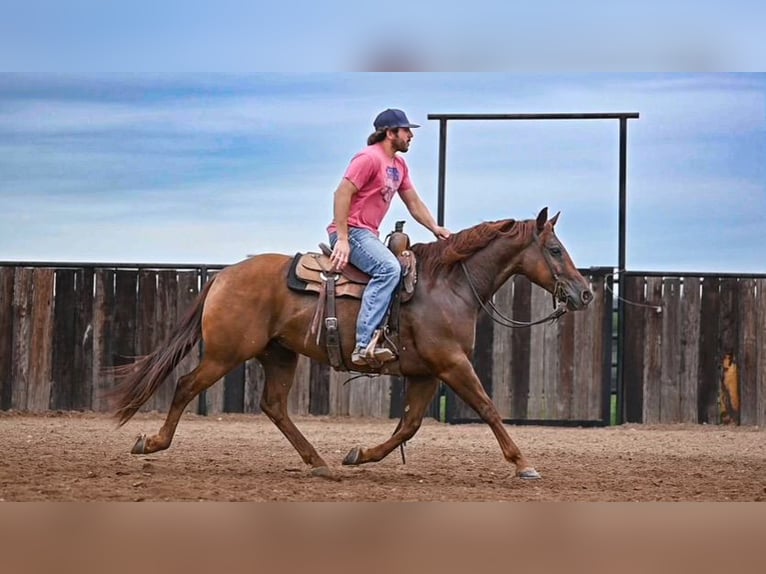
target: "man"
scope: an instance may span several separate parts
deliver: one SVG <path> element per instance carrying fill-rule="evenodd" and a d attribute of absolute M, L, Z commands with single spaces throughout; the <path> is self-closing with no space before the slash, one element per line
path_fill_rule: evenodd
<path fill-rule="evenodd" d="M 412 129 L 420 126 L 410 123 L 405 113 L 398 109 L 385 109 L 373 121 L 375 132 L 368 137 L 367 147 L 353 157 L 334 195 L 334 219 L 327 229 L 333 250 L 331 260 L 337 270 L 342 270 L 349 261 L 371 277 L 363 295 L 356 326 L 356 344 L 350 361 L 357 366 L 382 364 L 397 358 L 390 349 L 376 345 L 381 327 L 401 277 L 401 266 L 396 258 L 380 239 L 379 227 L 390 207 L 393 196 L 398 193 L 412 217 L 441 240 L 450 237 L 450 231 L 438 225 L 426 205 L 422 202 L 411 181 L 407 164 L 398 153 L 406 153 L 414 136 Z"/>

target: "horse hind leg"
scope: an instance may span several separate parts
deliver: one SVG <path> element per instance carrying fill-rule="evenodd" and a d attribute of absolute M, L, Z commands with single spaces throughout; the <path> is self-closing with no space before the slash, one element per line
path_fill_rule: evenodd
<path fill-rule="evenodd" d="M 158 434 L 152 436 L 140 435 L 137 439 L 131 451 L 132 454 L 147 454 L 167 449 L 171 443 L 180 418 L 189 402 L 200 393 L 211 386 L 228 372 L 234 365 L 217 362 L 204 357 L 200 364 L 192 371 L 181 377 L 177 384 L 172 402 L 165 421 Z"/>
<path fill-rule="evenodd" d="M 333 480 L 339 480 L 312 445 L 295 425 L 288 414 L 288 396 L 292 386 L 299 355 L 273 342 L 262 355 L 258 357 L 263 367 L 265 377 L 264 388 L 260 403 L 261 410 L 274 423 L 295 449 L 306 464 L 312 466 L 312 475 Z"/>
<path fill-rule="evenodd" d="M 384 443 L 368 449 L 357 447 L 353 448 L 346 456 L 343 461 L 343 465 L 357 465 L 372 462 L 378 462 L 384 458 L 397 447 L 414 436 L 420 427 L 424 416 L 437 391 L 439 384 L 439 379 L 430 377 L 419 377 L 409 379 L 404 402 L 404 415 L 392 436 Z"/>

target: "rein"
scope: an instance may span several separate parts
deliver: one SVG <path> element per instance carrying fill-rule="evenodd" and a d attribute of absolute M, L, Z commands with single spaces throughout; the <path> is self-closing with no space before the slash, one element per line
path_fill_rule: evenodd
<path fill-rule="evenodd" d="M 560 302 L 553 312 L 546 317 L 535 321 L 526 322 L 524 321 L 518 321 L 506 316 L 499 311 L 491 300 L 486 303 L 480 297 L 463 260 L 460 264 L 473 294 L 480 306 L 494 322 L 502 326 L 513 328 L 523 328 L 555 321 L 568 311 L 566 305 Z M 556 297 L 563 292 L 563 285 L 549 263 L 549 266 L 556 282 L 554 287 L 553 294 L 554 306 L 556 302 Z M 544 256 L 547 262 L 547 254 L 543 251 Z"/>

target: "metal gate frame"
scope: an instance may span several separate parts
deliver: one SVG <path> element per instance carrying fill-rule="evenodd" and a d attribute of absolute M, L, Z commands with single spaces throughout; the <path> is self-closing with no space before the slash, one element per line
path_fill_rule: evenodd
<path fill-rule="evenodd" d="M 618 112 L 614 113 L 538 113 L 516 114 L 428 114 L 427 119 L 439 121 L 438 197 L 437 222 L 439 226 L 444 226 L 444 210 L 446 186 L 446 167 L 447 127 L 449 121 L 497 120 L 502 121 L 577 120 L 617 120 L 619 124 L 619 174 L 618 178 L 619 210 L 618 265 L 614 282 L 619 284 L 619 279 L 625 271 L 626 261 L 627 158 L 627 127 L 629 119 L 639 119 L 639 112 Z M 623 422 L 623 351 L 625 323 L 625 312 L 623 300 L 617 296 L 617 367 L 616 380 L 617 408 L 617 422 Z M 582 421 L 548 420 L 540 421 L 512 420 L 506 421 L 515 424 L 540 424 L 553 425 L 598 424 L 609 425 L 611 422 L 607 416 L 606 420 L 596 421 Z M 447 420 L 447 422 L 475 422 L 466 420 Z M 442 386 L 441 396 L 445 396 L 444 386 Z"/>

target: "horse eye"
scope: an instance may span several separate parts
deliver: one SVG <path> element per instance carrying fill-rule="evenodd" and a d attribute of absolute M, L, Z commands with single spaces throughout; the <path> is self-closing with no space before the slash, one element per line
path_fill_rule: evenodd
<path fill-rule="evenodd" d="M 557 246 L 549 247 L 549 251 L 552 255 L 556 256 L 560 256 L 562 253 L 561 248 Z"/>

